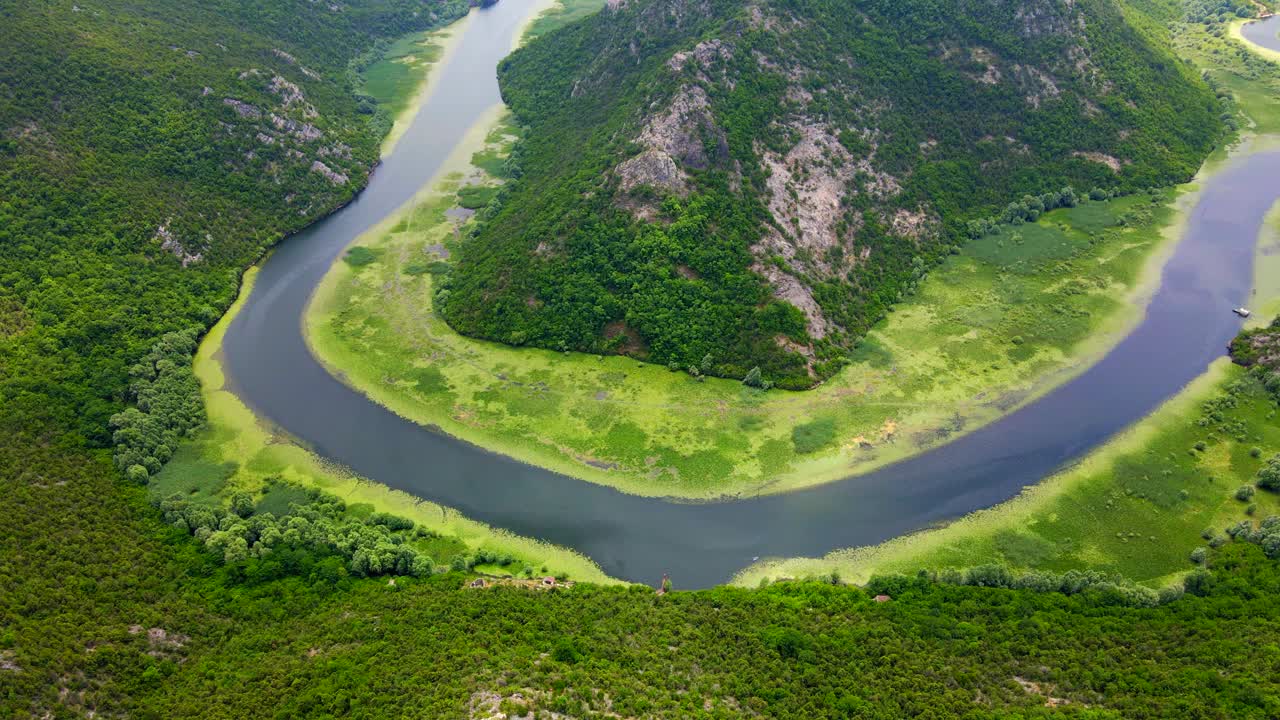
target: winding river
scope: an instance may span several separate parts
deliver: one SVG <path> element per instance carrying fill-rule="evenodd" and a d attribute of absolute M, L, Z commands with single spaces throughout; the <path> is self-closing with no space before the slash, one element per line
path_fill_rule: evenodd
<path fill-rule="evenodd" d="M 333 378 L 309 353 L 299 323 L 310 294 L 346 244 L 410 199 L 434 174 L 469 127 L 500 99 L 493 68 L 512 46 L 513 34 L 532 7 L 531 0 L 507 0 L 477 12 L 409 129 L 357 199 L 334 215 L 282 243 L 261 268 L 254 290 L 224 338 L 223 359 L 229 386 L 255 411 L 316 451 L 368 478 L 454 508 L 476 520 L 582 551 L 615 577 L 652 583 L 669 571 L 678 587 L 701 587 L 723 582 L 758 556 L 817 556 L 837 548 L 873 544 L 1007 500 L 1139 419 L 1207 369 L 1241 325 L 1230 309 L 1247 302 L 1253 282 L 1254 246 L 1263 217 L 1280 194 L 1280 152 L 1259 153 L 1236 162 L 1209 180 L 1145 317 L 1134 331 L 1095 366 L 1033 404 L 938 449 L 865 475 L 793 493 L 706 504 L 686 504 L 629 495 L 513 461 L 404 420 Z"/>

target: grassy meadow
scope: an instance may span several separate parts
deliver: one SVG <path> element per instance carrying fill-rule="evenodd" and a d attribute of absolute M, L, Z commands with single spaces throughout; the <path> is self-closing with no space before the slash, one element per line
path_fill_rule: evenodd
<path fill-rule="evenodd" d="M 1260 490 L 1247 502 L 1235 499 L 1237 488 L 1251 484 L 1264 461 L 1280 450 L 1280 425 L 1275 420 L 1276 404 L 1256 380 L 1223 358 L 1207 373 L 1148 418 L 1094 452 L 1072 468 L 1031 487 L 1015 499 L 968 516 L 941 529 L 900 537 L 878 546 L 833 552 L 825 557 L 762 561 L 738 574 L 736 584 L 753 586 L 766 579 L 838 573 L 845 581 L 862 582 L 874 574 L 893 572 L 913 573 L 921 568 L 970 567 L 991 563 L 1045 571 L 1091 570 L 1119 574 L 1138 582 L 1160 585 L 1171 575 L 1191 570 L 1190 553 L 1241 520 L 1280 514 L 1280 497 Z"/>
<path fill-rule="evenodd" d="M 480 207 L 502 182 L 502 161 L 519 131 L 502 119 L 480 139 L 441 182 L 386 224 L 362 237 L 319 287 L 304 321 L 313 351 L 348 383 L 405 417 L 527 462 L 638 494 L 700 499 L 790 490 L 863 472 L 937 445 L 1013 410 L 1087 367 L 1138 321 L 1165 252 L 1195 194 L 1186 188 L 1132 196 L 1048 213 L 1037 223 L 1011 227 L 972 243 L 933 272 L 916 296 L 905 302 L 860 345 L 849 368 L 817 389 L 804 392 L 760 391 L 731 380 L 699 378 L 630 359 L 509 347 L 458 336 L 432 310 L 436 288 L 448 283 L 450 250 L 469 232 L 465 209 Z"/>
<path fill-rule="evenodd" d="M 593 14 L 603 8 L 605 4 L 605 0 L 561 0 L 534 18 L 525 31 L 523 37 L 527 39 L 532 39 L 564 25 L 586 17 Z"/>
<path fill-rule="evenodd" d="M 377 100 L 380 111 L 385 111 L 392 120 L 392 125 L 382 144 L 381 150 L 383 157 L 390 153 L 410 123 L 417 108 L 430 93 L 435 75 L 432 71 L 448 57 L 470 22 L 470 14 L 445 27 L 400 38 L 390 44 L 378 61 L 373 63 L 360 74 L 362 82 L 359 91 Z"/>

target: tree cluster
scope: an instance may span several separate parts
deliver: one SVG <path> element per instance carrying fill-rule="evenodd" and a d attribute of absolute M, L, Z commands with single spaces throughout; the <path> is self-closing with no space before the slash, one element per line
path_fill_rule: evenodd
<path fill-rule="evenodd" d="M 181 439 L 188 436 L 205 422 L 205 411 L 199 383 L 192 370 L 192 358 L 197 345 L 198 329 L 168 333 L 161 337 L 146 356 L 128 370 L 131 380 L 128 393 L 135 404 L 110 418 L 115 463 L 130 479 L 144 483 L 168 461 Z"/>

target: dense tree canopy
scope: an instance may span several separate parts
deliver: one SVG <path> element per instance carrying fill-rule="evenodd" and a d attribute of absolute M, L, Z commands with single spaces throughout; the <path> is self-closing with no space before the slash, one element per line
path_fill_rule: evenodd
<path fill-rule="evenodd" d="M 632 2 L 532 42 L 502 64 L 503 96 L 530 130 L 516 157 L 521 172 L 464 248 L 441 304 L 448 322 L 462 332 L 518 345 L 628 354 L 687 369 L 709 354 L 713 373 L 741 378 L 754 366 L 783 387 L 805 387 L 835 371 L 846 351 L 949 250 L 972 234 L 971 220 L 1023 221 L 1043 212 L 1045 193 L 1058 200 L 1064 186 L 1110 193 L 1189 179 L 1220 135 L 1219 102 L 1194 72 L 1169 54 L 1158 23 L 1111 0 L 988 2 L 778 0 L 747 5 L 729 0 Z"/>

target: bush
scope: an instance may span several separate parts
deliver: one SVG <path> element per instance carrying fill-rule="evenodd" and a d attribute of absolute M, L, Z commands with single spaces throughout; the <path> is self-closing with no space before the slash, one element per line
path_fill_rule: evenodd
<path fill-rule="evenodd" d="M 1274 492 L 1280 492 L 1280 453 L 1267 461 L 1265 465 L 1258 471 L 1256 485 L 1260 488 Z"/>
<path fill-rule="evenodd" d="M 352 267 L 362 267 L 371 264 L 377 260 L 377 253 L 367 247 L 359 246 L 353 246 L 348 250 L 343 259 Z"/>
<path fill-rule="evenodd" d="M 1251 499 L 1255 493 L 1255 487 L 1252 485 L 1243 485 L 1236 490 L 1234 495 L 1235 499 L 1243 502 Z"/>
<path fill-rule="evenodd" d="M 1198 565 L 1203 565 L 1207 559 L 1208 549 L 1202 546 L 1200 547 L 1196 547 L 1190 554 L 1190 561 Z"/>
<path fill-rule="evenodd" d="M 835 423 L 833 419 L 823 418 L 794 427 L 792 431 L 792 438 L 795 451 L 800 454 L 811 453 L 825 446 L 835 439 Z"/>

